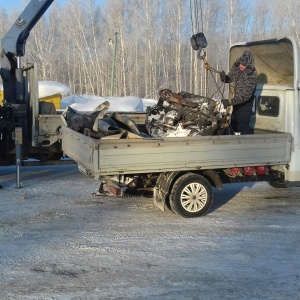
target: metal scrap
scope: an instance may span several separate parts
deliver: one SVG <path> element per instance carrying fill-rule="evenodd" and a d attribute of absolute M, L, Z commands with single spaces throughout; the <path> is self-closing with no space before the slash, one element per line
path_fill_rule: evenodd
<path fill-rule="evenodd" d="M 69 107 L 63 112 L 62 117 L 65 125 L 84 134 L 96 139 L 105 138 L 116 138 L 116 139 L 133 137 L 137 138 L 162 137 L 181 137 L 201 135 L 219 135 L 228 125 L 228 119 L 226 113 L 222 105 L 221 101 L 217 101 L 210 98 L 185 92 L 175 93 L 168 89 L 164 89 L 159 92 L 159 98 L 157 104 L 146 109 L 146 120 L 145 124 L 141 124 L 147 131 L 141 130 L 137 124 L 126 115 L 115 112 L 108 116 L 106 113 L 109 107 L 109 102 L 106 101 L 98 106 L 92 113 L 88 114 L 79 112 Z"/>
<path fill-rule="evenodd" d="M 187 136 L 204 135 L 218 135 L 227 122 L 226 115 L 226 111 L 222 107 L 221 102 L 203 96 L 192 94 L 187 92 L 175 93 L 168 89 L 164 89 L 159 92 L 159 98 L 158 103 L 154 106 L 147 108 L 146 112 L 147 114 L 146 127 L 150 136 L 155 137 Z"/>

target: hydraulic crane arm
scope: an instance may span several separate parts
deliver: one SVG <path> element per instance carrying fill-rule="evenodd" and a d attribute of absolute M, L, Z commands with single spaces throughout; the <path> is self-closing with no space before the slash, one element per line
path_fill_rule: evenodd
<path fill-rule="evenodd" d="M 36 24 L 54 0 L 31 0 L 27 6 L 13 25 L 3 38 L 2 37 L 1 44 L 2 52 L 7 56 L 11 55 L 18 56 L 23 56 L 25 52 L 25 47 L 26 41 L 29 35 L 31 30 Z"/>
<path fill-rule="evenodd" d="M 20 79 L 17 74 L 16 70 L 21 68 L 20 58 L 25 54 L 25 45 L 30 32 L 54 0 L 31 0 L 27 6 L 10 29 L 1 40 L 1 55 L 0 59 L 1 65 L 1 75 L 3 82 L 5 99 L 10 103 L 20 100 L 21 95 L 18 95 L 18 88 L 21 84 Z"/>

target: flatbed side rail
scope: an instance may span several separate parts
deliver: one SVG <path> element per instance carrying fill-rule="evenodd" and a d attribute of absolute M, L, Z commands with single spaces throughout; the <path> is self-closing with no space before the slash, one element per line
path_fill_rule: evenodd
<path fill-rule="evenodd" d="M 62 146 L 64 153 L 75 161 L 87 170 L 96 178 L 104 175 L 149 173 L 174 171 L 229 168 L 236 166 L 285 165 L 290 161 L 291 153 L 292 136 L 288 133 L 275 133 L 254 135 L 236 136 L 202 136 L 179 138 L 153 139 L 118 139 L 120 140 L 104 139 L 96 140 L 63 126 L 62 131 Z"/>

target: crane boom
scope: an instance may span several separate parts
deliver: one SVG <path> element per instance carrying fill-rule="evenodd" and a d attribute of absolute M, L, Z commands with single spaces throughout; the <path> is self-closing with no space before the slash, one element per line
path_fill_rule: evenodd
<path fill-rule="evenodd" d="M 23 99 L 22 92 L 22 78 L 19 78 L 21 73 L 15 70 L 17 69 L 21 70 L 21 64 L 20 57 L 25 55 L 25 47 L 27 39 L 32 29 L 43 15 L 54 0 L 31 0 L 27 6 L 9 30 L 1 40 L 1 55 L 0 59 L 1 65 L 1 71 L 0 73 L 3 81 L 4 95 L 5 100 L 9 103 L 17 103 Z"/>
<path fill-rule="evenodd" d="M 1 40 L 1 45 L 2 51 L 6 56 L 12 54 L 16 56 L 23 56 L 25 52 L 25 47 L 26 41 L 29 35 L 31 30 L 36 24 L 54 0 L 31 0 L 27 6 L 15 22 L 10 29 Z"/>

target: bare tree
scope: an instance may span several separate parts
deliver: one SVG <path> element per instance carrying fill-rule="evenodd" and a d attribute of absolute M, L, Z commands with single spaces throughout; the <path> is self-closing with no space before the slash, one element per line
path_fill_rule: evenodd
<path fill-rule="evenodd" d="M 110 0 L 99 5 L 93 0 L 67 0 L 64 5 L 60 5 L 55 1 L 50 9 L 32 31 L 27 43 L 26 59 L 38 62 L 40 78 L 59 81 L 69 85 L 75 93 L 88 93 L 106 96 L 109 92 L 112 77 L 113 47 L 109 45 L 109 39 L 114 40 L 114 34 L 118 31 L 117 52 L 115 63 L 115 95 L 121 96 L 130 95 L 157 99 L 159 89 L 169 88 L 175 91 L 184 91 L 215 97 L 220 90 L 220 83 L 217 71 L 229 69 L 228 61 L 229 47 L 236 42 L 289 35 L 294 36 L 300 46 L 300 22 L 298 17 L 300 12 L 300 2 L 293 0 L 260 1 L 256 0 L 231 0 L 227 1 L 213 0 Z M 208 43 L 202 54 L 205 60 L 199 58 L 191 47 L 190 40 L 191 35 L 201 31 L 205 33 Z M 2 37 L 11 25 L 8 21 L 16 19 L 19 13 L 14 11 L 8 14 L 0 8 L 0 33 Z M 197 9 L 198 19 L 193 14 Z"/>
<path fill-rule="evenodd" d="M 280 30 L 284 35 L 293 36 L 296 40 L 297 41 L 299 46 L 300 46 L 300 22 L 299 17 L 300 9 L 300 5 L 299 1 L 290 0 L 286 0 L 280 1 L 276 0 L 276 4 L 277 10 L 276 8 L 276 13 L 278 17 L 276 20 L 277 23 L 280 27 L 277 28 L 278 32 Z"/>

